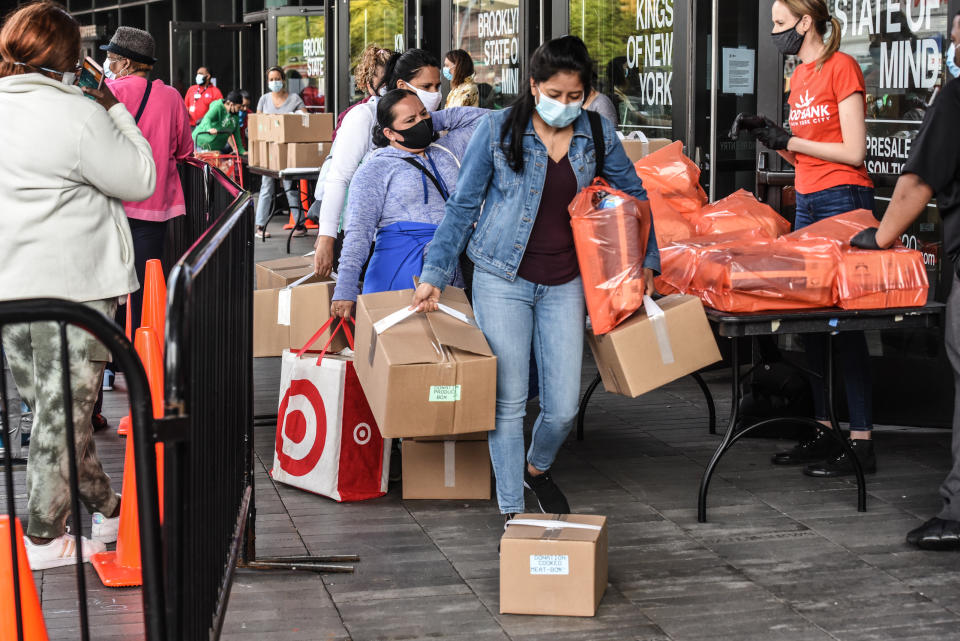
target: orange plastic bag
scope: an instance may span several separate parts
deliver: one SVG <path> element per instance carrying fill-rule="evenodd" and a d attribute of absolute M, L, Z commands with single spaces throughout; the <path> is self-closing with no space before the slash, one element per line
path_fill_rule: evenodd
<path fill-rule="evenodd" d="M 664 294 L 690 292 L 690 285 L 702 254 L 707 250 L 716 250 L 720 245 L 731 244 L 742 244 L 761 242 L 773 242 L 760 229 L 750 230 L 710 236 L 698 236 L 660 248 L 661 274 L 654 280 L 658 292 Z"/>
<path fill-rule="evenodd" d="M 693 220 L 699 235 L 722 234 L 760 228 L 769 238 L 776 238 L 790 231 L 790 223 L 769 206 L 758 201 L 754 195 L 744 189 L 740 189 L 727 197 L 703 207 Z"/>
<path fill-rule="evenodd" d="M 655 191 L 665 198 L 669 198 L 674 208 L 681 213 L 695 212 L 707 202 L 707 195 L 699 184 L 700 170 L 692 161 L 683 154 L 683 146 L 681 141 L 677 141 L 638 160 L 634 166 L 647 191 Z"/>
<path fill-rule="evenodd" d="M 896 248 L 884 251 L 848 249 L 842 252 L 837 281 L 839 304 L 843 309 L 881 309 L 922 306 L 926 303 L 929 285 L 925 266 L 920 252 L 903 248 Z"/>
<path fill-rule="evenodd" d="M 844 245 L 848 245 L 853 236 L 865 229 L 880 225 L 871 211 L 860 209 L 827 218 L 788 234 L 787 238 L 799 240 L 814 239 L 823 239 L 836 241 Z"/>
<path fill-rule="evenodd" d="M 674 208 L 671 200 L 663 196 L 657 191 L 651 189 L 648 193 L 658 247 L 664 248 L 673 243 L 686 240 L 696 235 L 696 228 L 687 218 Z"/>
<path fill-rule="evenodd" d="M 835 285 L 840 259 L 840 249 L 831 241 L 789 241 L 781 240 L 765 242 L 747 241 L 721 245 L 703 252 L 690 286 L 692 291 L 701 297 L 705 304 L 721 311 L 738 312 L 829 307 L 836 304 Z"/>
<path fill-rule="evenodd" d="M 594 333 L 598 335 L 607 333 L 641 307 L 644 290 L 643 267 L 650 230 L 651 218 L 649 203 L 613 189 L 603 179 L 596 179 L 592 185 L 580 191 L 569 206 L 573 234 L 585 293 L 586 303 Z"/>

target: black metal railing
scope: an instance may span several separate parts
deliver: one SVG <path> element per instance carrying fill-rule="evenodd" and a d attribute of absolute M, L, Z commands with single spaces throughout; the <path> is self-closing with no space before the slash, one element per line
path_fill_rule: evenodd
<path fill-rule="evenodd" d="M 218 639 L 227 605 L 232 578 L 242 549 L 252 495 L 252 326 L 254 206 L 251 194 L 241 191 L 174 265 L 169 277 L 165 350 L 165 419 L 171 426 L 165 462 L 165 538 L 167 545 L 168 624 L 171 640 Z M 230 193 L 216 185 L 206 196 L 213 205 Z"/>
<path fill-rule="evenodd" d="M 149 387 L 141 361 L 119 327 L 100 313 L 82 304 L 56 299 L 31 299 L 0 302 L 0 329 L 22 323 L 52 322 L 59 328 L 61 382 L 71 512 L 76 549 L 81 550 L 80 506 L 68 336 L 67 328 L 71 326 L 85 330 L 111 351 L 114 360 L 125 373 L 131 410 L 136 478 L 142 568 L 145 635 L 148 641 L 168 641 L 164 615 L 166 604 L 162 572 L 162 555 L 155 447 L 157 441 Z M 0 365 L 0 414 L 3 418 L 5 447 L 3 459 L 6 512 L 9 522 L 12 575 L 0 579 L 13 585 L 0 585 L 0 595 L 11 594 L 14 602 L 16 638 L 21 641 L 25 638 L 19 575 L 29 570 L 19 567 L 17 555 L 16 506 L 10 443 L 13 430 L 10 426 L 5 368 Z M 90 637 L 86 584 L 82 554 L 77 554 L 76 577 L 80 639 L 87 641 Z"/>

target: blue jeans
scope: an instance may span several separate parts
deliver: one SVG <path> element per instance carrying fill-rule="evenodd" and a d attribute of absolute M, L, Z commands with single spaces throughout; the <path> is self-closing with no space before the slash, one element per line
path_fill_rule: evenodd
<path fill-rule="evenodd" d="M 561 446 L 570 432 L 578 410 L 585 318 L 585 303 L 581 277 L 560 286 L 543 286 L 518 278 L 513 282 L 477 268 L 474 275 L 473 300 L 477 321 L 498 360 L 497 369 L 496 429 L 489 436 L 489 447 L 495 475 L 499 508 L 503 514 L 524 512 L 523 475 L 526 461 L 538 470 L 549 470 Z M 525 455 L 523 424 L 528 394 L 531 345 L 537 364 L 541 411 L 533 427 L 531 444 Z"/>
<path fill-rule="evenodd" d="M 275 186 L 275 179 L 268 176 L 261 176 L 261 186 L 256 211 L 256 225 L 259 227 L 265 227 L 272 212 Z M 296 217 L 300 207 L 300 199 L 299 190 L 293 185 L 293 181 L 289 180 L 282 180 L 282 186 L 285 194 L 292 214 Z"/>
<path fill-rule="evenodd" d="M 869 355 L 864 332 L 840 332 L 834 339 L 836 360 L 844 380 L 852 430 L 867 431 L 872 430 L 872 386 L 870 374 Z M 795 229 L 800 229 L 817 221 L 856 209 L 866 209 L 872 211 L 874 206 L 874 188 L 851 185 L 843 185 L 808 194 L 796 193 L 797 212 L 795 222 Z M 826 347 L 826 336 L 811 334 L 804 337 L 809 368 L 822 374 Z M 829 420 L 827 402 L 822 382 L 814 380 L 812 386 L 816 420 Z"/>

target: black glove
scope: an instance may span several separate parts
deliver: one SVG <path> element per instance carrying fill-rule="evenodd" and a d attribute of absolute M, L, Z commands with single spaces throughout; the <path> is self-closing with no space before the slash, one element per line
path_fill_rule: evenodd
<path fill-rule="evenodd" d="M 737 140 L 741 131 L 745 131 L 751 133 L 756 129 L 773 123 L 761 115 L 751 115 L 743 113 L 739 113 L 732 125 L 728 135 L 731 140 Z"/>
<path fill-rule="evenodd" d="M 750 132 L 753 136 L 767 147 L 772 150 L 778 151 L 787 149 L 787 145 L 792 135 L 784 129 L 775 123 L 768 119 L 765 125 Z"/>
<path fill-rule="evenodd" d="M 862 249 L 873 250 L 879 250 L 883 249 L 877 244 L 876 235 L 878 228 L 867 228 L 857 233 L 850 241 L 851 246 Z"/>

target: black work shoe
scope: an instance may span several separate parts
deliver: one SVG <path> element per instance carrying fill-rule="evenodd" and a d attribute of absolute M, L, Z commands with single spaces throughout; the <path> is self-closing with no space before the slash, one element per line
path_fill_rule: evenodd
<path fill-rule="evenodd" d="M 841 449 L 836 437 L 824 430 L 818 430 L 814 436 L 807 440 L 802 441 L 789 450 L 773 454 L 772 463 L 776 465 L 794 465 L 829 460 L 836 457 L 840 453 Z"/>
<path fill-rule="evenodd" d="M 808 465 L 804 470 L 804 474 L 812 477 L 825 478 L 830 478 L 855 475 L 854 467 L 844 451 L 825 462 Z M 862 469 L 865 474 L 875 473 L 877 468 L 876 459 L 872 440 L 866 439 L 856 439 L 851 441 L 852 448 L 860 463 Z"/>
<path fill-rule="evenodd" d="M 92 414 L 91 421 L 94 432 L 99 432 L 108 428 L 109 428 L 109 424 L 106 418 L 101 414 Z"/>
<path fill-rule="evenodd" d="M 926 550 L 960 550 L 960 521 L 952 520 L 946 520 L 935 517 L 929 520 L 919 527 L 909 532 L 906 537 L 907 543 Z"/>
<path fill-rule="evenodd" d="M 554 482 L 549 471 L 536 476 L 530 475 L 529 471 L 525 466 L 524 473 L 524 486 L 534 492 L 542 512 L 550 514 L 568 514 L 570 510 L 566 497 Z"/>

